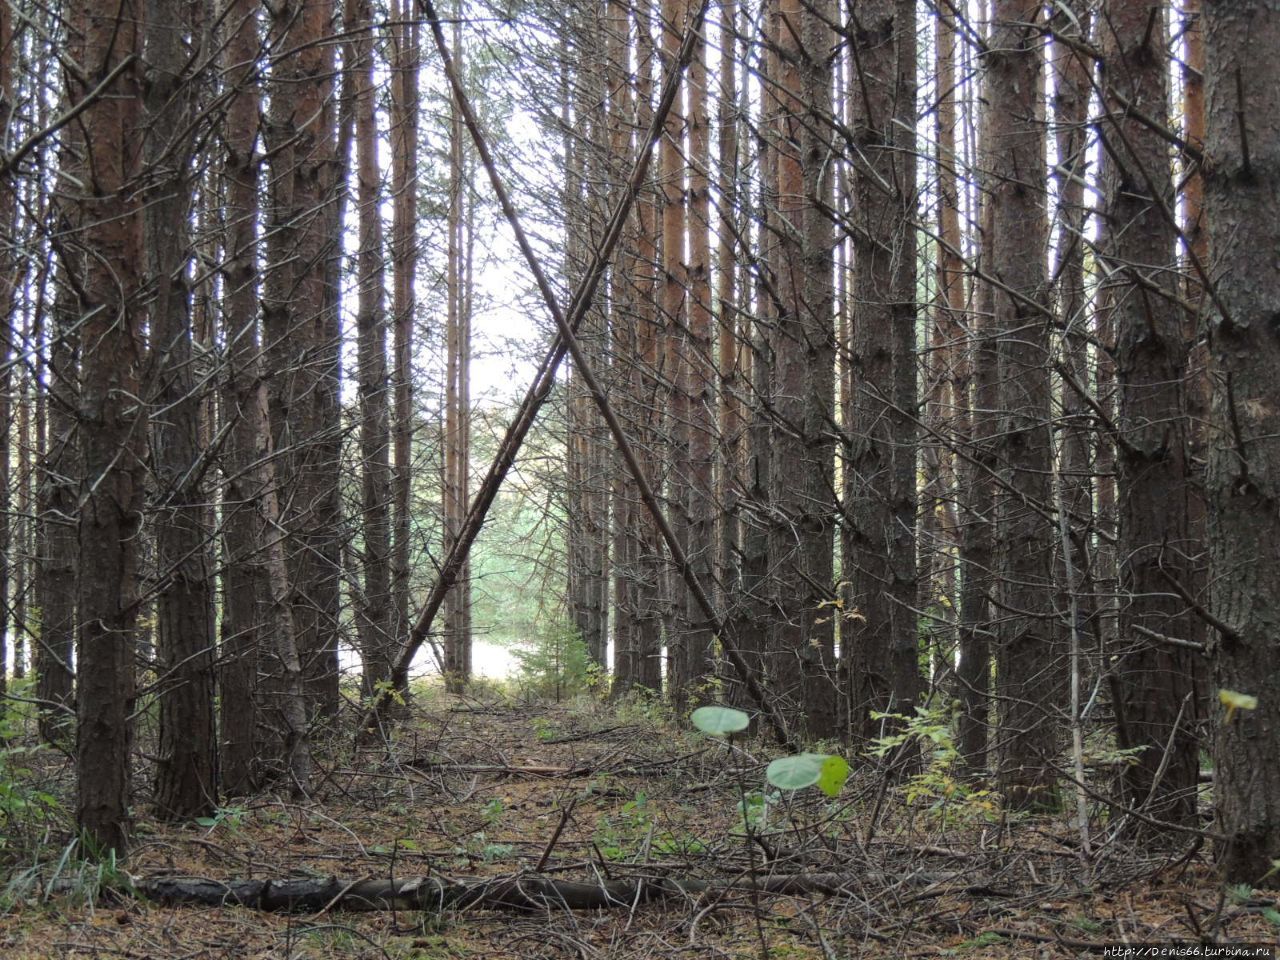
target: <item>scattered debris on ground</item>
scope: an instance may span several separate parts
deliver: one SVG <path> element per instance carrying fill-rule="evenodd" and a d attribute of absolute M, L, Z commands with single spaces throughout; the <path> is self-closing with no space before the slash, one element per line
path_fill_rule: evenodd
<path fill-rule="evenodd" d="M 1225 942 L 1275 943 L 1280 923 L 1275 901 L 1248 890 L 1221 890 L 1200 839 L 1188 836 L 1183 849 L 1149 850 L 1122 834 L 1099 833 L 1083 857 L 1079 832 L 1064 817 L 1009 818 L 976 790 L 954 801 L 928 794 L 928 783 L 891 782 L 868 760 L 834 801 L 814 791 L 786 796 L 765 786 L 769 749 L 755 741 L 721 741 L 688 731 L 645 703 L 518 704 L 500 698 L 466 699 L 423 695 L 389 753 L 333 741 L 314 797 L 303 803 L 268 795 L 225 806 L 201 824 L 164 825 L 140 817 L 129 863 L 92 867 L 70 855 L 52 862 L 11 865 L 0 932 L 0 956 L 14 960 L 51 957 L 206 958 L 525 958 L 694 957 L 799 960 L 870 956 L 990 958 L 1075 956 L 1120 943 Z M 47 754 L 52 794 L 71 783 L 63 759 Z M 57 849 L 52 828 L 43 849 Z"/>

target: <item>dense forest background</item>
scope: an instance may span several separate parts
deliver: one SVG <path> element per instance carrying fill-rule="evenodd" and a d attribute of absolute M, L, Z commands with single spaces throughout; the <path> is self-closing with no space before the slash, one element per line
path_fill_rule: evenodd
<path fill-rule="evenodd" d="M 1280 389 L 1280 13 L 1273 2 L 950 0 L 514 0 L 436 8 L 431 0 L 121 0 L 107 4 L 14 1 L 0 6 L 0 498 L 0 586 L 6 703 L 74 761 L 76 830 L 89 853 L 126 852 L 138 808 L 170 822 L 211 817 L 226 799 L 274 788 L 309 795 L 337 732 L 388 743 L 412 715 L 416 677 L 437 674 L 455 695 L 470 690 L 476 637 L 519 641 L 541 691 L 665 699 L 678 717 L 710 703 L 746 710 L 756 732 L 794 751 L 823 742 L 899 781 L 933 768 L 942 741 L 952 790 L 990 789 L 1006 813 L 1067 815 L 1084 856 L 1112 830 L 1170 845 L 1209 841 L 1225 879 L 1258 886 L 1280 877 Z"/>

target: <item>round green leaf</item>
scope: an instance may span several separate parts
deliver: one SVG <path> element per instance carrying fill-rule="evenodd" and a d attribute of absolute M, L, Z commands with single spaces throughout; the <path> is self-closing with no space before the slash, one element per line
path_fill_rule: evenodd
<path fill-rule="evenodd" d="M 778 758 L 770 763 L 766 770 L 766 779 L 773 785 L 781 789 L 794 791 L 816 784 L 822 774 L 824 765 L 830 756 L 822 754 L 803 753 L 796 755 Z"/>
<path fill-rule="evenodd" d="M 695 727 L 701 731 L 713 735 L 725 735 L 744 730 L 749 726 L 749 714 L 737 709 L 715 706 L 708 706 L 695 709 L 690 718 Z"/>
<path fill-rule="evenodd" d="M 830 797 L 836 797 L 842 788 L 850 773 L 850 766 L 843 758 L 837 755 L 828 756 L 822 767 L 816 786 L 825 794 Z"/>

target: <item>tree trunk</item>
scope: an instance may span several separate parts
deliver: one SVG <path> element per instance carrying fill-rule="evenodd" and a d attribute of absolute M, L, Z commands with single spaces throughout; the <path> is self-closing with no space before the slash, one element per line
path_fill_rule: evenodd
<path fill-rule="evenodd" d="M 610 474 L 611 554 L 614 676 L 619 678 L 621 665 L 632 662 L 635 643 L 636 615 L 634 589 L 635 491 L 619 454 L 609 459 L 606 452 L 605 464 Z M 610 272 L 608 299 L 611 305 L 609 335 L 618 415 L 633 437 L 638 437 L 639 382 L 636 370 L 635 293 L 636 265 L 634 247 L 629 245 L 615 260 Z M 635 90 L 629 78 L 630 39 L 628 10 L 623 0 L 609 0 L 606 15 L 606 85 L 608 90 L 609 166 L 608 183 L 621 183 L 634 159 L 630 130 L 634 122 Z M 608 666 L 602 649 L 600 666 Z"/>
<path fill-rule="evenodd" d="M 1045 127 L 1040 100 L 1045 80 L 1039 7 L 1025 0 L 994 0 L 992 34 L 985 53 L 987 110 L 984 147 L 991 210 L 988 269 L 999 285 L 993 292 L 994 330 L 997 339 L 1001 421 L 996 445 L 1003 481 L 996 508 L 1001 558 L 1003 621 L 999 640 L 997 676 L 1002 744 L 998 781 L 1009 805 L 1016 809 L 1056 804 L 1054 762 L 1065 672 L 1056 660 L 1058 629 L 1054 619 L 1053 532 L 1045 513 L 1051 503 L 1050 348 L 1047 303 L 1045 176 Z"/>
<path fill-rule="evenodd" d="M 958 720 L 957 745 L 968 774 L 980 776 L 986 772 L 991 708 L 991 642 L 993 619 L 990 596 L 995 586 L 993 517 L 996 467 L 993 453 L 994 413 L 998 405 L 997 360 L 991 330 L 992 285 L 971 278 L 969 298 L 973 309 L 966 337 L 957 347 L 955 390 L 962 424 L 960 439 L 967 450 L 959 468 L 958 556 L 962 579 L 959 600 L 958 660 L 956 672 L 961 711 Z M 940 58 L 949 51 L 954 66 L 953 75 L 967 77 L 961 85 L 970 121 L 949 136 L 953 156 L 961 155 L 970 170 L 975 160 L 977 125 L 972 122 L 970 111 L 979 98 L 977 81 L 969 76 L 974 47 L 968 44 L 957 46 L 959 28 L 953 20 L 945 20 L 944 31 L 951 36 L 940 40 Z M 963 202 L 976 224 L 968 240 L 976 268 L 985 268 L 989 251 L 991 205 L 970 178 L 956 178 L 955 203 Z M 945 232 L 963 241 L 958 222 Z M 940 120 L 946 108 L 954 115 L 954 106 L 940 99 Z M 948 296 L 953 298 L 955 279 L 947 280 Z M 949 274 L 960 268 L 959 257 L 951 262 Z"/>
<path fill-rule="evenodd" d="M 186 820 L 211 813 L 217 802 L 214 702 L 214 654 L 213 575 L 207 564 L 207 495 L 202 482 L 200 430 L 202 396 L 193 365 L 191 310 L 186 273 L 191 249 L 190 227 L 192 195 L 191 161 L 195 148 L 191 124 L 195 86 L 183 75 L 188 59 L 182 38 L 183 9 L 175 0 L 147 0 L 145 54 L 149 69 L 145 103 L 147 124 L 143 150 L 149 173 L 143 222 L 146 284 L 153 293 L 149 306 L 152 347 L 148 394 L 156 414 L 151 420 L 152 461 L 156 479 L 156 570 L 161 587 L 156 602 L 158 672 L 160 679 L 159 756 L 156 771 L 154 808 L 162 819 Z"/>
<path fill-rule="evenodd" d="M 844 540 L 844 576 L 853 582 L 853 610 L 848 611 L 850 720 L 853 736 L 860 741 L 874 737 L 883 725 L 871 716 L 873 711 L 912 715 L 921 690 L 917 629 L 915 532 L 917 439 L 914 424 L 916 382 L 915 329 L 916 318 L 915 163 L 914 110 L 916 82 L 915 6 L 910 0 L 880 0 L 863 6 L 856 35 L 851 95 L 853 116 L 854 302 L 858 305 L 852 352 L 854 386 L 851 459 L 845 470 L 846 530 Z"/>
<path fill-rule="evenodd" d="M 391 567 L 391 582 L 393 614 L 392 631 L 397 642 L 407 634 L 410 624 L 410 539 L 412 534 L 411 487 L 413 404 L 412 342 L 416 304 L 418 160 L 418 119 L 419 21 L 413 16 L 409 0 L 395 0 L 399 13 L 392 17 L 399 23 L 392 27 L 395 59 L 392 81 L 392 187 L 394 198 L 391 253 L 393 260 L 393 351 L 394 419 L 392 428 L 393 456 L 393 529 Z"/>
<path fill-rule="evenodd" d="M 1216 684 L 1222 689 L 1257 696 L 1257 708 L 1218 718 L 1215 745 L 1215 827 L 1226 838 L 1218 847 L 1219 864 L 1227 882 L 1276 886 L 1280 877 L 1273 864 L 1280 856 L 1280 773 L 1274 760 L 1280 753 L 1280 525 L 1280 412 L 1277 408 L 1276 371 L 1280 369 L 1280 257 L 1280 63 L 1280 8 L 1270 0 L 1240 0 L 1234 3 L 1205 3 L 1207 117 L 1205 203 L 1213 261 L 1220 266 L 1210 336 L 1213 376 L 1212 432 L 1206 481 L 1211 543 L 1211 610 L 1230 630 L 1218 632 Z"/>
<path fill-rule="evenodd" d="M 341 429 L 334 414 L 326 422 L 321 416 L 331 382 L 331 324 L 327 291 L 326 193 L 318 179 L 332 151 L 330 91 L 331 54 L 320 40 L 330 31 L 331 0 L 278 4 L 271 26 L 272 51 L 299 49 L 275 63 L 266 141 L 270 162 L 270 209 L 262 303 L 267 376 L 248 399 L 259 416 L 267 416 L 270 432 L 256 441 L 264 457 L 279 451 L 261 493 L 262 520 L 266 533 L 266 577 L 273 635 L 264 681 L 272 767 L 299 780 L 307 732 L 305 692 L 313 710 L 326 702 L 329 684 L 338 682 L 323 629 L 326 613 L 336 601 L 327 578 L 332 529 L 329 498 L 337 491 L 329 475 L 338 465 L 329 448 L 329 435 Z"/>
<path fill-rule="evenodd" d="M 336 296 L 331 287 L 336 265 L 340 201 L 334 192 L 343 153 L 334 146 L 333 45 L 324 41 L 332 32 L 333 0 L 283 0 L 273 8 L 271 49 L 281 55 L 273 66 L 267 144 L 270 159 L 271 211 L 267 230 L 268 264 L 262 305 L 271 397 L 272 442 L 282 459 L 277 469 L 281 493 L 281 516 L 288 534 L 289 599 L 312 712 L 328 713 L 337 708 L 337 617 L 341 544 L 339 491 L 341 426 L 337 406 L 340 343 Z"/>
<path fill-rule="evenodd" d="M 79 403 L 79 305 L 73 282 L 83 276 L 83 251 L 63 247 L 59 252 L 58 281 L 53 304 L 47 374 L 47 441 L 43 449 L 38 496 L 40 546 L 36 593 L 42 610 L 40 640 L 36 650 L 37 697 L 50 706 L 39 713 L 40 738 L 51 743 L 65 736 L 72 715 L 73 673 L 72 664 L 76 633 L 78 538 L 76 526 L 78 477 L 81 471 L 77 415 Z M 74 181 L 83 178 L 81 141 L 78 128 L 73 124 L 65 133 L 58 167 Z M 71 236 L 79 219 L 78 203 L 60 195 L 54 200 L 53 217 L 59 234 Z M 83 46 L 74 39 L 68 45 L 68 53 L 80 62 Z"/>
<path fill-rule="evenodd" d="M 664 434 L 662 438 L 664 497 L 671 525 L 682 548 L 689 553 L 689 509 L 691 497 L 690 446 L 690 388 L 688 266 L 685 251 L 688 217 L 685 186 L 684 138 L 686 119 L 679 98 L 667 117 L 659 148 L 659 205 L 661 250 L 660 323 L 663 348 L 661 373 Z M 687 672 L 696 659 L 689 650 L 689 599 L 680 576 L 668 565 L 663 572 L 665 600 L 664 610 L 669 694 L 676 709 L 682 709 L 694 679 Z M 663 0 L 661 7 L 661 61 L 674 62 L 688 11 L 686 0 Z M 691 69 L 688 93 L 696 98 Z"/>
<path fill-rule="evenodd" d="M 125 852 L 128 842 L 130 747 L 130 717 L 134 694 L 134 639 L 143 483 L 139 468 L 146 419 L 139 405 L 144 345 L 138 295 L 141 263 L 139 210 L 129 187 L 137 173 L 136 134 L 141 115 L 141 62 L 124 66 L 126 59 L 140 52 L 139 26 L 144 14 L 136 0 L 129 0 L 107 12 L 83 6 L 74 9 L 72 27 L 84 35 L 83 73 L 90 88 L 117 68 L 122 68 L 108 95 L 84 111 L 85 142 L 92 149 L 91 176 L 79 198 L 79 220 L 87 255 L 84 265 L 66 264 L 79 278 L 83 353 L 79 416 L 82 432 L 82 476 L 80 488 L 79 553 L 83 569 L 94 572 L 78 579 L 78 663 L 77 822 L 94 857 Z M 70 72 L 69 101 L 75 103 L 86 93 Z"/>
<path fill-rule="evenodd" d="M 736 87 L 737 49 L 737 0 L 726 0 L 721 5 L 719 35 L 721 58 L 719 63 L 717 216 L 716 289 L 718 332 L 719 420 L 719 443 L 715 493 L 719 508 L 717 568 L 721 592 L 721 609 L 726 609 L 737 595 L 740 540 L 740 528 L 736 504 L 742 488 L 743 401 L 742 365 L 744 324 L 738 292 L 737 234 L 742 230 L 739 207 L 739 118 Z"/>
<path fill-rule="evenodd" d="M 447 271 L 447 340 L 443 483 L 443 507 L 446 551 L 457 539 L 467 509 L 465 449 L 469 420 L 462 401 L 462 385 L 468 335 L 465 256 L 466 210 L 470 205 L 466 197 L 465 132 L 457 104 L 451 103 Z M 466 587 L 468 571 L 464 568 L 457 584 L 445 602 L 445 655 L 446 683 L 453 692 L 460 692 L 470 678 L 471 639 L 465 625 L 467 601 Z M 464 70 L 460 21 L 454 21 L 453 52 L 458 70 Z"/>
<path fill-rule="evenodd" d="M 827 118 L 830 113 L 830 12 L 823 3 L 809 7 L 796 0 L 781 0 L 774 11 L 778 51 L 778 78 L 776 123 L 778 236 L 772 266 L 778 301 L 773 347 L 771 525 L 769 540 L 773 617 L 769 645 L 779 695 L 791 701 L 799 729 L 816 738 L 836 734 L 838 693 L 834 668 L 834 636 L 830 613 L 822 606 L 833 596 L 834 478 L 834 326 L 832 272 L 833 233 L 829 216 L 831 186 Z"/>
<path fill-rule="evenodd" d="M 639 368 L 639 402 L 641 406 L 642 467 L 656 485 L 658 459 L 656 451 L 662 422 L 657 406 L 659 394 L 658 331 L 659 318 L 654 310 L 658 291 L 657 206 L 656 187 L 646 187 L 636 200 L 636 351 Z M 638 686 L 655 692 L 661 690 L 661 577 L 663 557 L 656 526 L 644 508 L 637 506 L 635 513 L 635 577 L 633 583 L 636 612 L 630 681 L 626 686 Z M 656 59 L 651 38 L 651 12 L 649 0 L 642 0 L 633 6 L 638 40 L 637 58 L 636 115 L 637 130 L 647 130 L 653 121 L 653 91 L 652 70 Z M 634 484 L 628 484 L 638 502 L 639 493 Z"/>
<path fill-rule="evenodd" d="M 219 754 L 223 789 L 230 796 L 246 796 L 259 784 L 259 734 L 263 704 L 258 682 L 263 647 L 268 641 L 262 623 L 267 598 L 263 554 L 266 539 L 279 537 L 278 531 L 263 529 L 260 508 L 264 470 L 271 468 L 263 462 L 270 426 L 256 422 L 258 381 L 262 368 L 257 320 L 259 263 L 256 248 L 256 222 L 258 218 L 258 165 L 253 153 L 259 107 L 257 63 L 259 36 L 255 0 L 238 0 L 226 20 L 227 37 L 224 60 L 235 92 L 227 108 L 227 148 L 223 166 L 226 226 L 222 321 L 227 361 L 222 386 L 222 407 L 229 426 L 222 498 L 224 564 L 220 668 Z"/>
<path fill-rule="evenodd" d="M 717 415 L 716 368 L 713 358 L 713 314 L 710 239 L 710 142 L 708 124 L 709 95 L 705 23 L 688 71 L 689 184 L 687 222 L 688 252 L 684 274 L 688 285 L 688 326 L 684 370 L 688 401 L 688 452 L 687 473 L 688 557 L 698 581 L 710 589 L 714 581 L 716 549 L 715 529 L 717 513 L 713 475 Z M 712 634 L 706 626 L 690 622 L 683 645 L 686 703 L 706 700 L 705 687 L 712 673 Z M 702 620 L 691 597 L 684 600 L 691 619 Z M 696 2 L 687 3 L 683 27 L 696 13 Z"/>
<path fill-rule="evenodd" d="M 363 602 L 358 612 L 364 696 L 370 697 L 378 684 L 389 681 L 391 660 L 397 643 L 392 631 L 390 495 L 391 485 L 386 347 L 385 276 L 377 125 L 374 68 L 374 25 L 371 0 L 356 0 L 348 4 L 348 29 L 355 31 L 351 72 L 355 113 L 359 216 L 359 247 L 357 259 L 357 313 L 363 564 Z"/>
<path fill-rule="evenodd" d="M 1199 757 L 1193 728 L 1195 663 L 1192 651 L 1153 640 L 1142 630 L 1187 639 L 1192 615 L 1170 584 L 1171 577 L 1186 589 L 1197 551 L 1189 536 L 1190 474 L 1186 429 L 1183 418 L 1186 354 L 1181 311 L 1177 305 L 1173 186 L 1167 143 L 1154 131 L 1127 116 L 1137 110 L 1162 127 L 1168 120 L 1168 89 L 1163 20 L 1147 0 L 1110 0 L 1100 26 L 1104 52 L 1103 86 L 1112 120 L 1100 128 L 1107 149 L 1104 263 L 1115 342 L 1119 433 L 1117 444 L 1121 613 L 1116 670 L 1122 697 L 1115 705 L 1120 747 L 1141 750 L 1122 778 L 1127 801 L 1136 806 L 1148 805 L 1152 815 L 1188 826 L 1194 821 Z"/>

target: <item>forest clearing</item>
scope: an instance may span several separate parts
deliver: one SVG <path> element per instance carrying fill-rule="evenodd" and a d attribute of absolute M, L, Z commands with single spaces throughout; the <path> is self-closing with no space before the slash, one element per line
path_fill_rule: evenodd
<path fill-rule="evenodd" d="M 260 957 L 1067 956 L 1150 946 L 1181 956 L 1273 956 L 1280 934 L 1280 4 L 1262 0 L 0 0 L 0 956 Z"/>

